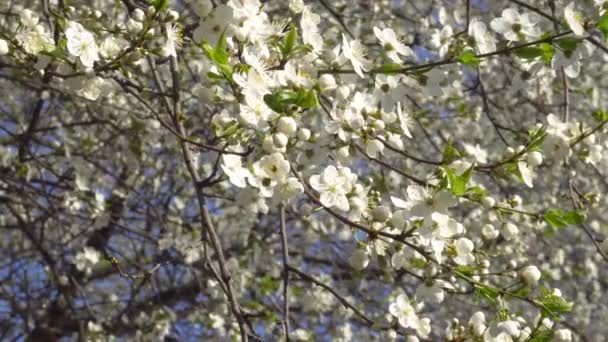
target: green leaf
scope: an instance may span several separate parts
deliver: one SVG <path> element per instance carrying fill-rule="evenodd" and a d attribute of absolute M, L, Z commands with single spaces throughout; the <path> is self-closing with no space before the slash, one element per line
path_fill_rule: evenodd
<path fill-rule="evenodd" d="M 274 111 L 278 113 L 286 113 L 289 105 L 295 105 L 304 109 L 319 107 L 319 103 L 316 91 L 313 89 L 308 90 L 301 88 L 295 90 L 287 88 L 280 88 L 271 94 L 265 94 L 264 99 L 265 103 Z"/>
<path fill-rule="evenodd" d="M 229 54 L 227 50 L 227 42 L 225 34 L 225 30 L 220 36 L 217 43 L 217 46 L 214 48 L 208 43 L 206 41 L 202 42 L 201 46 L 206 56 L 214 62 L 214 63 L 222 73 L 225 78 L 231 78 L 233 71 L 232 67 L 229 64 Z"/>
<path fill-rule="evenodd" d="M 466 50 L 465 50 L 459 55 L 458 60 L 462 65 L 476 66 L 480 63 L 480 59 L 478 58 L 473 50 L 469 49 L 468 49 Z"/>
<path fill-rule="evenodd" d="M 557 45 L 564 53 L 567 57 L 571 56 L 572 53 L 576 50 L 577 46 L 581 41 L 581 39 L 573 37 L 567 37 L 563 38 L 557 39 L 553 41 L 555 45 Z"/>
<path fill-rule="evenodd" d="M 220 75 L 216 73 L 212 72 L 208 72 L 207 75 L 210 79 L 213 79 L 218 80 L 223 79 L 222 75 Z"/>
<path fill-rule="evenodd" d="M 454 269 L 459 272 L 464 274 L 468 276 L 472 275 L 481 268 L 477 267 L 478 266 L 458 266 Z"/>
<path fill-rule="evenodd" d="M 539 328 L 534 331 L 527 341 L 530 342 L 548 342 L 552 341 L 552 340 L 554 333 L 553 331 L 549 329 L 544 326 L 540 326 Z"/>
<path fill-rule="evenodd" d="M 445 168 L 447 174 L 449 183 L 450 185 L 450 189 L 455 196 L 462 196 L 466 194 L 467 190 L 467 185 L 472 175 L 475 166 L 474 162 L 461 176 L 456 175 L 455 170 L 451 168 Z"/>
<path fill-rule="evenodd" d="M 600 18 L 596 25 L 596 28 L 601 32 L 604 39 L 605 41 L 608 37 L 608 12 L 607 12 Z"/>
<path fill-rule="evenodd" d="M 442 157 L 442 163 L 450 163 L 455 160 L 461 157 L 461 153 L 454 147 L 451 139 L 448 139 L 447 143 L 444 148 L 443 150 Z"/>
<path fill-rule="evenodd" d="M 571 211 L 565 212 L 560 209 L 553 209 L 546 212 L 543 217 L 544 221 L 552 227 L 557 229 L 566 227 L 570 225 L 576 225 L 584 223 L 586 218 L 585 214 L 577 211 Z"/>
<path fill-rule="evenodd" d="M 170 1 L 171 0 L 150 0 L 150 4 L 155 8 L 157 12 L 161 12 L 167 9 L 169 5 Z"/>
<path fill-rule="evenodd" d="M 284 58 L 288 58 L 287 57 L 293 50 L 297 41 L 298 37 L 297 29 L 293 24 L 290 29 L 287 33 L 284 38 L 283 43 L 280 47 L 282 53 Z"/>
<path fill-rule="evenodd" d="M 544 221 L 554 228 L 563 228 L 568 226 L 568 224 L 564 221 L 562 217 L 564 212 L 560 209 L 554 209 L 552 210 L 548 210 L 543 217 Z"/>
<path fill-rule="evenodd" d="M 490 302 L 494 304 L 498 303 L 497 302 L 497 299 L 500 295 L 500 291 L 496 288 L 489 286 L 484 285 L 480 283 L 476 283 L 475 285 L 475 289 L 477 296 Z"/>
<path fill-rule="evenodd" d="M 531 289 L 529 287 L 525 286 L 522 287 L 513 291 L 511 291 L 508 293 L 510 296 L 519 297 L 527 297 L 530 293 Z"/>
<path fill-rule="evenodd" d="M 537 130 L 532 130 L 529 132 L 530 138 L 530 142 L 529 142 L 527 147 L 527 151 L 534 151 L 539 150 L 542 146 L 546 137 L 546 129 L 542 128 Z"/>
<path fill-rule="evenodd" d="M 374 72 L 384 74 L 392 74 L 399 73 L 402 68 L 403 68 L 402 65 L 395 63 L 388 63 L 382 65 L 374 70 Z"/>
<path fill-rule="evenodd" d="M 421 269 L 425 269 L 426 265 L 426 263 L 424 259 L 420 258 L 412 258 L 410 262 L 410 265 L 415 268 Z"/>
<path fill-rule="evenodd" d="M 540 305 L 541 313 L 543 317 L 549 317 L 554 319 L 558 318 L 558 315 L 570 312 L 573 308 L 573 304 L 567 301 L 562 297 L 556 295 L 552 293 L 548 293 L 545 289 L 545 293 L 538 301 Z"/>
<path fill-rule="evenodd" d="M 274 279 L 270 276 L 266 276 L 260 279 L 260 289 L 262 294 L 267 295 L 273 292 L 279 288 L 279 281 Z"/>
<path fill-rule="evenodd" d="M 471 187 L 466 190 L 466 194 L 470 195 L 470 197 L 478 200 L 482 200 L 480 199 L 484 197 L 489 193 L 487 191 L 479 186 L 473 186 L 475 187 Z"/>
<path fill-rule="evenodd" d="M 18 178 L 26 178 L 28 173 L 29 173 L 29 168 L 27 164 L 19 164 L 16 169 L 15 176 Z"/>
<path fill-rule="evenodd" d="M 542 43 L 541 42 L 540 47 L 543 51 L 542 60 L 545 64 L 550 64 L 555 53 L 555 48 L 549 43 Z"/>
<path fill-rule="evenodd" d="M 594 111 L 592 114 L 593 118 L 594 118 L 598 121 L 602 122 L 608 120 L 608 113 L 602 110 L 597 110 L 599 111 Z"/>
<path fill-rule="evenodd" d="M 288 89 L 279 89 L 273 93 L 264 95 L 263 99 L 266 104 L 274 111 L 278 113 L 284 113 L 287 109 L 287 105 L 295 103 L 297 96 L 296 92 L 292 90 Z"/>
<path fill-rule="evenodd" d="M 516 50 L 515 53 L 517 56 L 523 59 L 535 59 L 535 58 L 543 56 L 544 52 L 543 48 L 537 47 L 524 47 Z"/>
<path fill-rule="evenodd" d="M 576 211 L 568 211 L 568 212 L 564 214 L 563 218 L 565 222 L 572 225 L 576 225 L 584 223 L 586 219 L 586 215 L 583 213 Z"/>
<path fill-rule="evenodd" d="M 319 106 L 319 103 L 316 91 L 313 89 L 307 91 L 303 90 L 300 92 L 295 104 L 302 108 L 306 109 L 310 108 L 314 108 Z"/>

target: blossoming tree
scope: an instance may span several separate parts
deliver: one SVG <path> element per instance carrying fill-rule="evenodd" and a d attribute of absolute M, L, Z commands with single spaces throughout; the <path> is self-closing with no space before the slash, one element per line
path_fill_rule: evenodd
<path fill-rule="evenodd" d="M 50 341 L 60 340 L 367 341 L 599 341 L 607 335 L 608 244 L 604 244 L 608 215 L 603 193 L 608 187 L 606 64 L 608 57 L 608 1 L 424 0 L 274 0 L 7 0 L 0 2 L 0 268 L 0 339 Z"/>

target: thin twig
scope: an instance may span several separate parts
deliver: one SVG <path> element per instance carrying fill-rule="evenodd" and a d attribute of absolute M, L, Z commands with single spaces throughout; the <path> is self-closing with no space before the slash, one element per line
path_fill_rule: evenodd
<path fill-rule="evenodd" d="M 289 334 L 290 330 L 289 315 L 289 300 L 288 296 L 289 288 L 289 255 L 286 228 L 285 210 L 284 205 L 280 204 L 280 230 L 282 250 L 283 272 L 283 316 L 283 323 L 285 336 L 285 340 L 288 341 L 291 339 Z"/>
<path fill-rule="evenodd" d="M 569 92 L 569 88 L 568 79 L 564 69 L 564 66 L 561 67 L 562 84 L 564 89 L 563 90 L 564 101 L 563 106 L 563 121 L 567 123 L 569 120 L 570 107 Z"/>
<path fill-rule="evenodd" d="M 328 285 L 305 273 L 290 265 L 288 265 L 288 269 L 292 272 L 295 273 L 303 279 L 313 283 L 323 288 L 329 292 L 345 306 L 351 310 L 359 317 L 368 325 L 373 325 L 374 321 L 369 318 L 347 300 Z"/>

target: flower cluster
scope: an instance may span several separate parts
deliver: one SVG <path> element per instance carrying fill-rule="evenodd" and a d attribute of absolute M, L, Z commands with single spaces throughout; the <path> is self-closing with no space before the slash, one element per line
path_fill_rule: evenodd
<path fill-rule="evenodd" d="M 544 341 L 599 340 L 608 333 L 599 320 L 608 310 L 601 297 L 606 290 L 608 252 L 606 200 L 600 195 L 606 190 L 608 98 L 603 92 L 608 32 L 608 3 L 550 1 L 549 6 L 514 2 L 506 8 L 500 1 L 426 1 L 180 0 L 119 1 L 99 0 L 92 2 L 28 1 L 0 4 L 0 85 L 3 95 L 0 119 L 0 252 L 4 255 L 2 292 L 11 300 L 0 317 L 8 322 L 7 338 L 19 339 L 23 331 L 50 341 L 84 334 L 92 340 L 129 339 L 271 340 Z"/>

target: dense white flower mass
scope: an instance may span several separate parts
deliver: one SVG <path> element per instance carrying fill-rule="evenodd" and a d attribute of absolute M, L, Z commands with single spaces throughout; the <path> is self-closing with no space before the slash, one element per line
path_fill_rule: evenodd
<path fill-rule="evenodd" d="M 608 181 L 608 102 L 606 74 L 608 57 L 608 1 L 300 0 L 98 0 L 44 1 L 0 1 L 0 245 L 0 336 L 7 340 L 54 341 L 58 340 L 345 341 L 477 341 L 602 341 L 608 335 L 606 294 L 608 274 Z"/>

